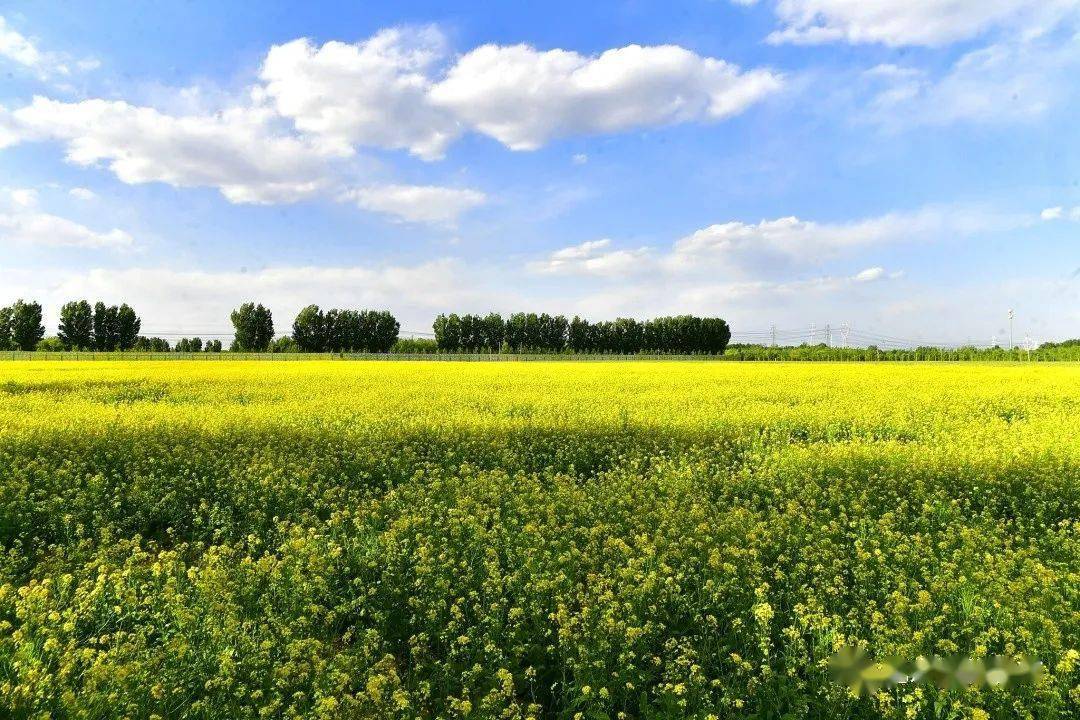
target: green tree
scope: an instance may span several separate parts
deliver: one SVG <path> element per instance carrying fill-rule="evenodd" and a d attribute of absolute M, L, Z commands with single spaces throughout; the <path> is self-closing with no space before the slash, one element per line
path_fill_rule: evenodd
<path fill-rule="evenodd" d="M 249 302 L 243 304 L 231 313 L 231 320 L 235 330 L 234 350 L 244 352 L 267 352 L 274 335 L 274 329 L 271 312 L 261 304 Z"/>
<path fill-rule="evenodd" d="M 400 324 L 394 316 L 388 311 L 367 311 L 369 316 L 372 320 L 372 333 L 370 341 L 366 349 L 372 352 L 384 353 L 389 352 L 399 338 Z"/>
<path fill-rule="evenodd" d="M 271 344 L 270 349 L 271 353 L 292 353 L 299 352 L 299 347 L 295 340 L 289 336 L 283 336 L 278 338 Z"/>
<path fill-rule="evenodd" d="M 325 316 L 317 305 L 312 304 L 302 309 L 294 320 L 292 330 L 292 337 L 301 352 L 324 352 L 326 348 Z"/>
<path fill-rule="evenodd" d="M 67 302 L 61 307 L 58 337 L 66 350 L 88 350 L 94 348 L 93 310 L 86 300 Z"/>
<path fill-rule="evenodd" d="M 11 334 L 12 309 L 10 306 L 0 308 L 0 350 L 9 350 L 14 349 Z"/>
<path fill-rule="evenodd" d="M 112 351 L 117 349 L 119 344 L 119 321 L 118 317 L 119 309 L 115 306 L 107 306 L 99 300 L 94 307 L 93 325 L 94 333 L 94 348 L 100 351 Z"/>
<path fill-rule="evenodd" d="M 578 353 L 586 352 L 591 349 L 589 340 L 590 336 L 590 326 L 589 322 L 575 315 L 568 325 L 568 344 L 571 350 Z"/>
<path fill-rule="evenodd" d="M 116 347 L 120 350 L 128 350 L 133 348 L 141 327 L 141 321 L 132 308 L 125 303 L 118 308 L 116 314 Z"/>
<path fill-rule="evenodd" d="M 40 340 L 44 337 L 45 329 L 42 323 L 42 306 L 36 302 L 25 302 L 20 299 L 15 302 L 11 309 L 10 331 L 11 335 L 11 342 L 15 349 L 26 350 L 34 350 Z"/>
<path fill-rule="evenodd" d="M 453 313 L 448 316 L 442 315 L 436 318 L 433 328 L 439 349 L 445 352 L 457 352 L 462 349 L 462 335 L 461 318 Z"/>

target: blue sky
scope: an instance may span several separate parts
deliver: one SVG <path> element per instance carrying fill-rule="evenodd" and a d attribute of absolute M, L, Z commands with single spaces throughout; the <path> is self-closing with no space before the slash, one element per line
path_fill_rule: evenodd
<path fill-rule="evenodd" d="M 1016 308 L 1017 341 L 1080 336 L 1080 135 L 1075 131 L 1080 71 L 1080 0 L 943 0 L 939 2 L 814 0 L 582 3 L 216 3 L 15 2 L 0 7 L 0 304 L 22 296 L 42 300 L 52 324 L 59 304 L 75 297 L 131 302 L 151 333 L 227 332 L 229 308 L 248 298 L 269 303 L 282 332 L 303 304 L 389 308 L 407 329 L 426 330 L 437 312 L 535 309 L 601 318 L 689 312 L 727 317 L 738 333 L 841 325 L 911 340 L 987 343 L 1007 332 L 1007 310 Z"/>

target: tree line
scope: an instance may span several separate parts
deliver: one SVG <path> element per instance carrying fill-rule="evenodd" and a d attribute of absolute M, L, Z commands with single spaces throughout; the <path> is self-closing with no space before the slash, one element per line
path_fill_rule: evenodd
<path fill-rule="evenodd" d="M 911 349 L 839 348 L 822 344 L 781 347 L 750 344 L 729 345 L 731 331 L 723 319 L 682 315 L 641 321 L 628 318 L 596 322 L 545 313 L 515 313 L 504 319 L 499 313 L 438 315 L 433 324 L 435 339 L 399 339 L 400 323 L 387 311 L 339 309 L 321 310 L 316 304 L 303 308 L 293 321 L 291 334 L 276 338 L 272 312 L 261 303 L 247 302 L 230 313 L 235 338 L 228 349 L 237 352 L 495 353 L 674 354 L 723 354 L 727 360 L 1043 360 L 1080 360 L 1080 340 L 1045 343 L 1030 352 L 1019 348 L 954 348 L 923 347 Z M 46 338 L 41 304 L 20 299 L 8 307 L 0 307 L 0 350 L 183 352 L 223 352 L 222 341 L 184 337 L 173 346 L 165 338 L 140 336 L 141 319 L 128 304 L 112 305 L 76 299 L 61 306 L 57 336 Z"/>
<path fill-rule="evenodd" d="M 358 352 L 389 353 L 398 339 L 400 324 L 389 311 L 334 309 L 323 311 L 316 305 L 309 305 L 299 312 L 293 323 L 291 337 L 299 352 Z"/>
<path fill-rule="evenodd" d="M 705 318 L 688 315 L 661 317 L 643 321 L 630 318 L 620 318 L 613 321 L 590 322 L 577 316 L 568 321 L 564 316 L 532 313 L 514 313 L 504 320 L 497 312 L 484 315 L 439 315 L 434 322 L 433 329 L 438 350 L 444 352 L 556 352 L 631 354 L 646 352 L 676 354 L 723 354 L 731 336 L 729 325 L 721 318 Z"/>

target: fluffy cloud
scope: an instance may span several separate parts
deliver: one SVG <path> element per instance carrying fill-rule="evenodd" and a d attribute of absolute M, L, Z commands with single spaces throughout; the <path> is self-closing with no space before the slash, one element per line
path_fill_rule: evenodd
<path fill-rule="evenodd" d="M 0 15 L 0 56 L 7 59 L 28 67 L 35 67 L 44 62 L 44 56 L 30 40 L 8 26 L 4 18 Z"/>
<path fill-rule="evenodd" d="M 678 46 L 645 47 L 634 45 L 608 50 L 594 58 L 565 50 L 541 51 L 526 45 L 505 46 L 485 45 L 463 55 L 429 94 L 432 102 L 453 112 L 462 122 L 516 150 L 534 150 L 554 138 L 580 134 L 609 133 L 630 129 L 692 121 L 718 120 L 739 113 L 781 87 L 780 77 L 766 70 L 743 71 L 738 67 L 717 59 L 704 58 Z"/>
<path fill-rule="evenodd" d="M 214 187 L 234 203 L 271 203 L 292 202 L 313 196 L 328 187 L 327 162 L 335 155 L 292 136 L 275 133 L 272 127 L 273 115 L 269 110 L 234 108 L 215 115 L 177 117 L 123 102 L 97 99 L 68 103 L 35 96 L 31 104 L 11 113 L 18 131 L 24 139 L 57 140 L 66 143 L 68 161 L 85 167 L 103 163 L 124 183 L 164 182 L 177 187 Z"/>
<path fill-rule="evenodd" d="M 74 187 L 69 190 L 69 195 L 76 199 L 84 201 L 90 201 L 96 199 L 97 195 L 91 189 L 80 187 Z"/>
<path fill-rule="evenodd" d="M 611 239 L 600 239 L 561 249 L 552 253 L 545 259 L 530 264 L 530 269 L 541 274 L 575 274 L 605 276 L 625 276 L 643 269 L 649 264 L 649 249 L 644 247 L 633 250 L 609 250 Z"/>
<path fill-rule="evenodd" d="M 131 184 L 163 182 L 176 187 L 213 187 L 232 203 L 267 204 L 290 203 L 317 197 L 332 196 L 356 202 L 359 207 L 407 221 L 451 225 L 462 212 L 483 203 L 487 197 L 479 191 L 431 186 L 377 185 L 344 192 L 338 163 L 354 151 L 336 143 L 323 143 L 280 131 L 275 127 L 276 115 L 269 107 L 239 106 L 214 114 L 176 116 L 119 101 L 91 100 L 68 103 L 35 96 L 31 104 L 12 112 L 10 121 L 23 140 L 57 140 L 66 144 L 68 161 L 81 166 L 105 165 L 123 182 Z M 82 190 L 75 196 L 85 198 L 87 191 Z"/>
<path fill-rule="evenodd" d="M 0 243 L 17 244 L 30 246 L 71 247 L 98 249 L 120 249 L 130 247 L 133 242 L 132 236 L 118 228 L 103 232 L 96 231 L 74 221 L 38 210 L 37 193 L 29 189 L 7 188 L 0 190 Z"/>
<path fill-rule="evenodd" d="M 869 268 L 865 269 L 851 278 L 855 283 L 867 283 L 890 279 L 897 279 L 903 276 L 903 271 L 886 272 L 883 267 L 879 266 Z"/>
<path fill-rule="evenodd" d="M 45 79 L 57 75 L 69 75 L 71 71 L 68 61 L 60 54 L 40 50 L 34 42 L 8 25 L 4 17 L 0 15 L 0 59 L 4 59 L 30 70 Z M 75 67 L 80 70 L 92 70 L 100 65 L 96 59 L 84 59 L 75 63 Z"/>
<path fill-rule="evenodd" d="M 363 147 L 404 149 L 426 160 L 440 158 L 449 144 L 469 129 L 490 135 L 515 150 L 533 149 L 558 136 L 618 131 L 680 122 L 717 120 L 741 112 L 781 86 L 779 77 L 765 70 L 744 71 L 733 65 L 674 46 L 644 47 L 633 45 L 589 57 L 565 50 L 540 51 L 524 45 L 504 47 L 487 45 L 466 53 L 441 74 L 448 55 L 441 34 L 434 28 L 384 30 L 360 43 L 329 42 L 318 48 L 304 38 L 270 48 L 249 99 L 215 113 L 176 109 L 172 112 L 117 100 L 91 99 L 69 103 L 39 96 L 15 111 L 0 107 L 0 148 L 22 141 L 55 141 L 65 144 L 69 161 L 80 166 L 105 166 L 126 184 L 162 182 L 178 187 L 212 187 L 233 203 L 271 204 L 295 202 L 319 196 L 344 197 L 364 208 L 408 221 L 451 224 L 460 213 L 486 200 L 480 191 L 394 184 L 345 192 L 343 165 Z"/>
<path fill-rule="evenodd" d="M 842 41 L 852 43 L 879 43 L 894 47 L 910 45 L 938 46 L 975 37 L 991 29 L 1004 28 L 1028 36 L 1044 33 L 1069 15 L 1075 16 L 1080 8 L 1080 0 L 945 0 L 935 2 L 920 0 L 876 0 L 869 2 L 854 0 L 776 0 L 775 11 L 784 27 L 769 36 L 769 42 L 808 44 Z"/>
<path fill-rule="evenodd" d="M 355 201 L 358 206 L 366 210 L 386 214 L 403 221 L 453 226 L 461 214 L 484 203 L 487 197 L 481 192 L 469 189 L 460 189 L 436 186 L 394 185 L 382 185 L 351 190 L 343 194 L 343 199 Z"/>
<path fill-rule="evenodd" d="M 1050 221 L 1055 220 L 1067 219 L 1075 221 L 1080 221 L 1080 205 L 1069 209 L 1059 206 L 1047 208 L 1042 211 L 1040 216 L 1042 220 Z"/>
<path fill-rule="evenodd" d="M 446 147 L 459 133 L 456 120 L 428 101 L 432 68 L 445 54 L 444 40 L 437 30 L 431 27 L 413 31 L 400 29 L 383 30 L 368 40 L 355 44 L 329 42 L 318 48 L 304 38 L 272 47 L 262 65 L 260 77 L 264 84 L 258 94 L 269 99 L 280 114 L 292 120 L 297 129 L 342 152 L 350 152 L 355 144 L 407 150 L 428 160 L 442 157 Z"/>
<path fill-rule="evenodd" d="M 780 77 L 766 70 L 745 71 L 721 60 L 703 57 L 678 46 L 625 46 L 592 57 L 565 50 L 541 51 L 527 45 L 485 45 L 464 54 L 439 75 L 446 58 L 445 41 L 436 28 L 383 30 L 367 40 L 354 44 L 331 41 L 318 48 L 305 38 L 273 47 L 265 57 L 255 98 L 268 100 L 281 115 L 292 120 L 298 130 L 342 152 L 356 145 L 403 149 L 428 160 L 441 157 L 450 143 L 469 129 L 491 136 L 514 150 L 533 150 L 554 138 L 580 134 L 606 133 L 690 121 L 714 121 L 740 113 L 780 87 Z"/>

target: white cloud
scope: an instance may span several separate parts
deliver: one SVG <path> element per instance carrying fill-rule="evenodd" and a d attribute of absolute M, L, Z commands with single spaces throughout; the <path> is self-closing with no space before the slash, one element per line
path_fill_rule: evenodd
<path fill-rule="evenodd" d="M 67 103 L 39 97 L 11 114 L 23 139 L 52 139 L 66 143 L 68 161 L 83 167 L 104 163 L 121 181 L 131 184 L 162 182 L 178 187 L 214 187 L 233 203 L 282 203 L 306 199 L 323 191 L 328 187 L 327 163 L 335 155 L 292 136 L 276 133 L 273 128 L 274 115 L 267 109 L 233 108 L 212 116 L 172 116 L 147 107 L 137 107 L 121 101 L 91 100 Z"/>
<path fill-rule="evenodd" d="M 1041 214 L 1041 219 L 1048 221 L 1067 219 L 1073 221 L 1080 221 L 1080 205 L 1069 209 L 1060 206 L 1044 209 Z"/>
<path fill-rule="evenodd" d="M 534 272 L 545 274 L 574 274 L 604 276 L 624 276 L 643 270 L 649 263 L 649 249 L 644 247 L 633 250 L 609 250 L 611 239 L 601 239 L 582 243 L 555 251 L 544 260 L 531 263 L 529 267 Z"/>
<path fill-rule="evenodd" d="M 589 159 L 588 155 L 583 153 L 579 153 L 572 156 L 572 163 L 576 165 L 583 165 L 587 163 Z"/>
<path fill-rule="evenodd" d="M 839 41 L 851 43 L 879 43 L 892 47 L 911 45 L 939 46 L 976 37 L 992 29 L 1004 29 L 1028 37 L 1039 35 L 1051 29 L 1068 16 L 1075 16 L 1080 6 L 1077 0 L 917 0 L 776 0 L 775 11 L 784 27 L 768 36 L 771 43 L 814 44 Z"/>
<path fill-rule="evenodd" d="M 342 176 L 336 164 L 354 151 L 335 143 L 318 142 L 276 130 L 274 111 L 265 107 L 233 107 L 215 114 L 175 116 L 118 101 L 92 100 L 70 103 L 35 97 L 32 103 L 11 113 L 13 121 L 24 140 L 58 140 L 66 144 L 68 161 L 81 166 L 104 164 L 122 181 L 131 184 L 163 182 L 176 187 L 214 187 L 232 203 L 277 204 L 327 196 L 354 202 L 361 208 L 411 222 L 452 225 L 461 214 L 486 202 L 486 195 L 478 190 L 393 184 L 377 185 L 346 191 L 341 188 Z M 87 200 L 89 191 L 80 189 L 72 195 Z"/>
<path fill-rule="evenodd" d="M 43 51 L 38 48 L 35 42 L 17 31 L 8 24 L 3 16 L 0 16 L 0 59 L 5 59 L 34 72 L 43 79 L 58 75 L 65 76 L 71 73 L 68 60 L 61 54 Z M 89 58 L 75 63 L 77 69 L 84 71 L 94 69 L 101 64 L 96 60 Z"/>
<path fill-rule="evenodd" d="M 993 124 L 1024 122 L 1038 119 L 1075 93 L 1073 78 L 1080 69 L 1080 35 L 1063 40 L 1045 39 L 997 43 L 964 54 L 943 74 L 937 77 L 916 69 L 891 66 L 893 71 L 866 74 L 867 79 L 879 86 L 869 104 L 869 118 L 887 127 L 914 125 L 945 125 L 958 122 Z"/>
<path fill-rule="evenodd" d="M 776 276 L 818 265 L 834 257 L 889 243 L 916 242 L 944 237 L 967 236 L 977 233 L 1007 230 L 1031 224 L 1033 218 L 1017 215 L 1006 215 L 974 207 L 944 206 L 927 208 L 905 213 L 895 213 L 844 223 L 822 223 L 790 217 L 747 223 L 735 221 L 710 225 L 675 241 L 667 251 L 655 252 L 646 246 L 635 250 L 613 250 L 609 239 L 590 241 L 561 249 L 528 266 L 534 272 L 553 275 L 590 275 L 610 278 L 640 276 L 675 278 L 724 275 L 740 277 Z M 871 267 L 850 279 L 862 282 L 894 277 L 879 267 Z"/>
<path fill-rule="evenodd" d="M 684 272 L 702 272 L 718 266 L 732 271 L 761 270 L 766 267 L 820 262 L 841 252 L 881 244 L 924 239 L 950 235 L 969 235 L 978 232 L 1010 229 L 1030 222 L 1029 218 L 1007 215 L 972 207 L 928 207 L 913 212 L 896 213 L 845 223 L 822 223 L 790 217 L 752 223 L 730 222 L 708 226 L 677 241 L 664 263 L 670 270 Z"/>
<path fill-rule="evenodd" d="M 781 87 L 780 77 L 766 70 L 747 71 L 718 59 L 701 57 L 679 46 L 625 46 L 592 57 L 565 50 L 541 51 L 526 45 L 483 45 L 456 59 L 440 79 L 437 71 L 447 55 L 444 38 L 436 28 L 384 30 L 360 43 L 329 42 L 318 48 L 304 38 L 271 48 L 262 65 L 256 99 L 268 99 L 282 116 L 290 118 L 299 130 L 342 152 L 357 145 L 404 149 L 427 160 L 442 157 L 448 145 L 469 129 L 489 135 L 515 150 L 534 150 L 554 138 L 580 134 L 605 133 L 692 121 L 714 121 L 739 113 Z"/>
<path fill-rule="evenodd" d="M 263 63 L 259 78 L 266 84 L 258 91 L 267 97 L 281 115 L 294 121 L 297 129 L 342 152 L 348 152 L 356 145 L 407 149 L 414 154 L 429 160 L 441 157 L 446 147 L 460 132 L 454 119 L 428 101 L 427 94 L 432 84 L 430 73 L 435 63 L 445 55 L 445 41 L 437 29 L 429 27 L 416 30 L 395 29 L 383 30 L 364 42 L 349 44 L 335 41 L 316 48 L 306 38 L 271 47 Z"/>
<path fill-rule="evenodd" d="M 0 203 L 19 209 L 24 209 L 36 207 L 38 200 L 38 194 L 36 190 L 27 188 L 2 188 L 0 191 Z"/>
<path fill-rule="evenodd" d="M 857 282 L 872 282 L 883 278 L 887 274 L 884 268 L 880 266 L 876 266 L 863 270 L 854 276 L 854 280 Z"/>
<path fill-rule="evenodd" d="M 96 199 L 97 195 L 93 191 L 83 187 L 74 187 L 69 190 L 69 193 L 73 198 L 84 201 L 90 201 Z"/>
<path fill-rule="evenodd" d="M 880 266 L 875 266 L 861 271 L 851 278 L 855 283 L 867 283 L 890 279 L 897 279 L 903 276 L 903 271 L 886 272 L 884 268 Z"/>
<path fill-rule="evenodd" d="M 74 221 L 38 210 L 38 200 L 36 190 L 20 188 L 0 188 L 0 243 L 27 245 L 27 246 L 74 247 L 96 249 L 122 249 L 133 245 L 133 237 L 118 228 L 100 233 Z"/>
<path fill-rule="evenodd" d="M 453 226 L 462 213 L 481 205 L 487 200 L 485 194 L 475 190 L 433 186 L 399 185 L 380 185 L 354 189 L 343 194 L 342 199 L 352 200 L 363 209 L 388 215 L 403 221 Z"/>
<path fill-rule="evenodd" d="M 0 56 L 7 59 L 28 67 L 35 67 L 43 63 L 45 59 L 43 53 L 39 51 L 35 44 L 27 38 L 8 26 L 3 16 L 0 16 Z"/>
<path fill-rule="evenodd" d="M 625 46 L 591 57 L 567 50 L 540 51 L 527 45 L 504 46 L 485 45 L 464 54 L 429 94 L 434 104 L 447 109 L 476 131 L 489 135 L 513 150 L 534 150 L 555 137 L 612 132 L 692 121 L 712 121 L 736 115 L 780 88 L 782 78 L 766 70 L 743 71 L 738 67 L 718 59 L 704 58 L 678 46 Z"/>
<path fill-rule="evenodd" d="M 0 150 L 18 143 L 21 139 L 16 123 L 9 110 L 0 104 Z"/>
<path fill-rule="evenodd" d="M 1052 220 L 1061 219 L 1064 215 L 1064 209 L 1060 205 L 1055 207 L 1047 208 L 1042 211 L 1040 215 L 1041 219 L 1046 220 Z"/>
<path fill-rule="evenodd" d="M 18 213 L 16 214 L 0 214 L 0 241 L 38 246 L 75 247 L 99 249 L 104 248 L 123 248 L 131 246 L 133 239 L 131 235 L 117 228 L 106 232 L 94 231 L 76 222 L 60 217 L 44 213 Z"/>
<path fill-rule="evenodd" d="M 717 120 L 740 112 L 779 88 L 781 79 L 767 70 L 751 71 L 674 46 L 617 48 L 592 57 L 565 50 L 539 51 L 527 46 L 482 46 L 457 59 L 439 81 L 440 64 L 446 60 L 445 42 L 437 28 L 384 30 L 357 45 L 331 41 L 318 48 L 304 38 L 270 48 L 264 60 L 257 84 L 242 104 L 219 102 L 220 112 L 177 106 L 171 112 L 117 100 L 91 99 L 69 103 L 37 95 L 29 105 L 10 111 L 0 107 L 0 148 L 24 141 L 56 141 L 65 144 L 68 161 L 81 166 L 104 166 L 128 184 L 162 182 L 177 187 L 214 187 L 232 203 L 274 204 L 295 202 L 319 196 L 348 197 L 361 207 L 411 221 L 451 224 L 460 213 L 485 201 L 478 191 L 420 186 L 388 185 L 347 192 L 342 167 L 363 146 L 406 150 L 428 161 L 442 156 L 447 146 L 469 128 L 494 137 L 513 149 L 533 149 L 553 138 L 571 134 L 610 132 L 681 122 Z M 197 100 L 202 93 L 180 94 Z"/>

